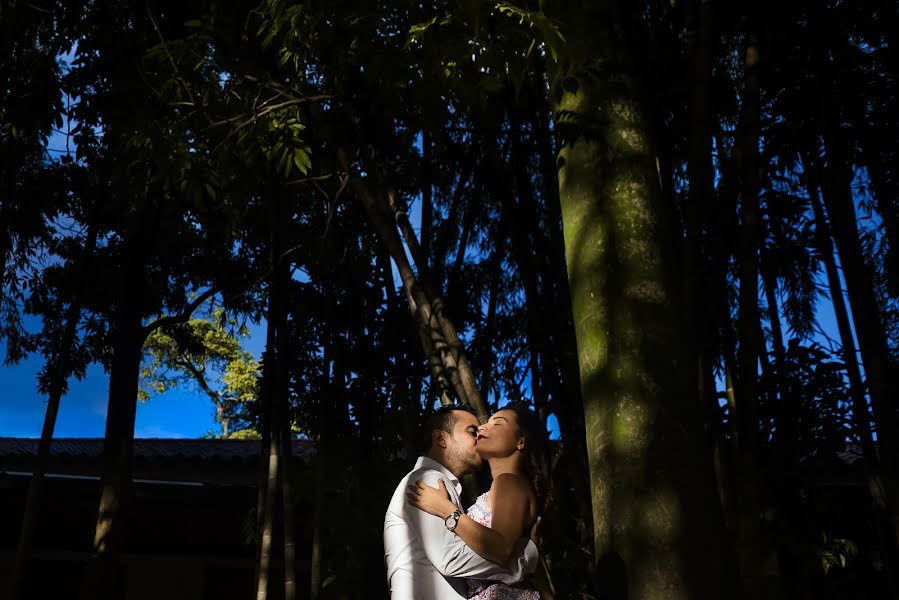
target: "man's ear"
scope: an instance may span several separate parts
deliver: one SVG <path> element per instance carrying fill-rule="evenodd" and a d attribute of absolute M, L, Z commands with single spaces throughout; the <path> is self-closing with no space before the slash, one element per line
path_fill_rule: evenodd
<path fill-rule="evenodd" d="M 446 448 L 448 442 L 446 438 L 446 432 L 440 429 L 435 429 L 431 432 L 433 444 L 441 447 L 442 448 Z"/>

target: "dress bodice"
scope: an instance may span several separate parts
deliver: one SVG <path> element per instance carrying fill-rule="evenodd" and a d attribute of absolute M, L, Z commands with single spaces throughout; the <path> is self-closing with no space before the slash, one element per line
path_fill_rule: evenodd
<path fill-rule="evenodd" d="M 491 527 L 492 521 L 492 513 L 487 502 L 487 499 L 489 492 L 485 492 L 476 499 L 475 503 L 470 506 L 467 511 L 467 515 L 473 520 L 486 527 Z"/>

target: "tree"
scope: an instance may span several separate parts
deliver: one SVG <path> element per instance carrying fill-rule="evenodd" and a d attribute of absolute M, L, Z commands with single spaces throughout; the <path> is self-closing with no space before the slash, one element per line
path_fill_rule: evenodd
<path fill-rule="evenodd" d="M 569 278 L 577 337 L 590 464 L 595 546 L 601 586 L 616 597 L 661 598 L 674 594 L 692 597 L 720 598 L 729 595 L 726 547 L 709 464 L 705 466 L 700 421 L 679 361 L 681 337 L 675 326 L 678 306 L 671 259 L 672 222 L 659 188 L 652 140 L 626 35 L 640 35 L 627 14 L 612 2 L 570 3 L 558 16 L 568 46 L 553 72 L 553 104 L 561 147 L 557 161 Z M 685 562 L 679 570 L 674 556 Z"/>
<path fill-rule="evenodd" d="M 245 403 L 256 402 L 259 364 L 249 353 L 242 349 L 237 338 L 223 322 L 224 312 L 219 309 L 208 319 L 191 319 L 186 323 L 153 331 L 144 343 L 144 351 L 149 353 L 151 359 L 141 368 L 141 388 L 138 394 L 139 400 L 147 400 L 168 390 L 192 384 L 211 400 L 215 408 L 215 418 L 221 427 L 221 436 L 226 438 L 240 430 L 248 427 Z M 246 336 L 248 330 L 240 328 L 236 334 Z M 237 327 L 233 321 L 228 327 Z M 234 420 L 239 426 L 233 428 Z"/>

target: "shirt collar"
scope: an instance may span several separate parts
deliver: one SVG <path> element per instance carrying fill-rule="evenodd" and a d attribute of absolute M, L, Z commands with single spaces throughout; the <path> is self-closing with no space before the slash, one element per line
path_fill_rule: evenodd
<path fill-rule="evenodd" d="M 442 473 L 453 485 L 457 494 L 461 494 L 461 484 L 458 478 L 442 464 L 426 456 L 420 456 L 416 463 L 415 468 L 428 468 L 436 470 Z"/>

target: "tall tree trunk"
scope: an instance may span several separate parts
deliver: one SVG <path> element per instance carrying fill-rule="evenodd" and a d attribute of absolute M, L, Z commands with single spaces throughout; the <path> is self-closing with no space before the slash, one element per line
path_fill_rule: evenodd
<path fill-rule="evenodd" d="M 289 419 L 285 418 L 285 430 L 282 435 L 282 472 L 281 476 L 282 484 L 282 493 L 284 540 L 284 600 L 296 600 L 297 594 L 296 559 L 296 543 L 295 539 L 296 523 L 294 515 L 295 496 L 292 476 L 293 472 L 292 443 Z"/>
<path fill-rule="evenodd" d="M 446 313 L 443 300 L 436 292 L 428 266 L 404 209 L 399 204 L 392 191 L 388 192 L 389 202 L 379 198 L 359 177 L 354 175 L 349 183 L 363 205 L 370 220 L 397 267 L 400 274 L 410 307 L 418 322 L 426 331 L 430 339 L 441 353 L 441 359 L 459 400 L 473 408 L 482 422 L 486 422 L 489 414 L 477 385 L 463 345 Z M 397 227 L 402 231 L 411 254 L 415 260 L 421 279 L 416 276 L 407 257 Z M 342 168 L 352 172 L 350 163 L 345 152 L 341 150 L 339 156 Z M 422 335 L 422 342 L 427 345 L 427 339 Z M 430 354 L 426 346 L 425 353 Z"/>
<path fill-rule="evenodd" d="M 545 278 L 540 260 L 548 253 L 545 237 L 539 225 L 538 206 L 530 177 L 526 169 L 526 160 L 522 147 L 521 125 L 517 110 L 512 109 L 510 113 L 510 160 L 512 167 L 506 164 L 497 146 L 494 150 L 493 158 L 496 187 L 504 207 L 500 221 L 510 220 L 511 253 L 517 263 L 525 298 L 528 337 L 530 350 L 530 368 L 532 375 L 532 392 L 536 401 L 543 402 L 549 389 L 553 387 L 556 380 L 555 363 L 551 356 L 549 334 L 545 307 L 549 299 L 545 298 L 539 282 Z M 508 184 L 510 179 L 514 184 L 514 188 Z"/>
<path fill-rule="evenodd" d="M 322 580 L 322 565 L 323 549 L 322 538 L 324 511 L 324 493 L 327 475 L 325 460 L 330 452 L 331 446 L 327 455 L 323 452 L 324 448 L 320 448 L 313 460 L 313 483 L 315 487 L 313 498 L 312 537 L 310 575 L 310 598 L 316 600 L 320 597 Z M 323 353 L 322 388 L 325 392 L 325 398 L 328 404 L 332 402 L 334 391 L 334 381 L 337 377 L 337 365 L 332 369 L 333 341 L 329 335 L 324 341 Z M 330 435 L 321 435 L 320 440 L 320 446 L 332 445 L 333 440 Z M 333 433 L 325 427 L 327 416 L 322 414 L 322 433 Z M 327 310 L 325 322 L 330 324 L 332 320 L 330 308 Z"/>
<path fill-rule="evenodd" d="M 882 557 L 892 600 L 899 598 L 899 546 L 891 523 L 889 507 L 894 501 L 888 499 L 887 490 L 883 480 L 882 467 L 871 432 L 871 417 L 865 395 L 865 389 L 856 355 L 856 347 L 835 258 L 829 225 L 818 195 L 818 176 L 807 156 L 805 160 L 808 188 L 816 223 L 815 231 L 819 254 L 825 266 L 830 293 L 841 341 L 842 357 L 846 367 L 852 404 L 853 422 L 862 450 L 869 493 L 871 497 L 874 517 L 882 550 Z"/>
<path fill-rule="evenodd" d="M 711 329 L 713 353 L 719 356 L 724 373 L 724 390 L 715 397 L 713 406 L 708 410 L 715 413 L 715 418 L 709 423 L 718 430 L 709 432 L 715 441 L 714 456 L 720 502 L 724 512 L 727 531 L 732 547 L 736 548 L 738 544 L 738 511 L 737 506 L 739 473 L 737 472 L 735 440 L 739 438 L 736 421 L 737 407 L 736 373 L 737 369 L 737 346 L 730 303 L 731 283 L 728 277 L 728 263 L 736 253 L 735 242 L 739 237 L 737 218 L 738 178 L 736 157 L 738 153 L 736 147 L 732 156 L 727 156 L 724 149 L 723 133 L 720 128 L 715 131 L 715 144 L 719 151 L 717 169 L 720 176 L 717 191 L 718 202 L 712 202 L 708 208 L 709 230 L 719 233 L 708 236 L 707 256 L 709 268 L 707 278 L 710 321 L 716 323 Z M 723 424 L 719 398 L 724 400 L 727 408 L 727 424 Z"/>
<path fill-rule="evenodd" d="M 266 600 L 270 583 L 272 559 L 273 536 L 275 527 L 274 516 L 278 485 L 279 473 L 279 434 L 273 431 L 270 435 L 269 446 L 262 459 L 267 460 L 268 466 L 267 470 L 266 491 L 262 514 L 261 529 L 259 544 L 256 589 L 256 600 Z"/>
<path fill-rule="evenodd" d="M 795 454 L 795 447 L 798 412 L 795 395 L 785 387 L 784 378 L 786 374 L 786 357 L 777 296 L 777 279 L 767 261 L 774 258 L 762 260 L 761 271 L 767 305 L 767 318 L 771 329 L 772 351 L 774 358 L 774 367 L 769 378 L 770 394 L 769 402 L 776 403 L 773 407 L 775 418 L 775 444 L 780 450 L 779 454 L 785 466 L 784 474 L 788 473 L 791 467 L 799 459 Z M 767 351 L 763 346 L 760 350 L 760 355 L 764 355 Z"/>
<path fill-rule="evenodd" d="M 534 79 L 536 89 L 534 93 L 538 103 L 531 122 L 538 147 L 540 170 L 542 181 L 541 196 L 544 200 L 546 234 L 549 241 L 549 271 L 545 276 L 554 283 L 553 329 L 558 337 L 554 348 L 559 367 L 558 394 L 553 399 L 553 409 L 558 421 L 563 445 L 560 463 L 566 466 L 565 473 L 575 491 L 574 495 L 576 537 L 582 548 L 593 548 L 593 529 L 583 400 L 581 391 L 577 344 L 571 309 L 572 305 L 567 272 L 558 179 L 556 168 L 556 150 L 551 131 L 551 108 L 549 102 L 544 61 L 539 59 Z"/>
<path fill-rule="evenodd" d="M 824 139 L 828 165 L 821 179 L 821 187 L 832 233 L 839 254 L 848 293 L 860 351 L 868 386 L 877 432 L 877 442 L 880 452 L 894 537 L 899 541 L 899 438 L 899 415 L 897 409 L 896 366 L 892 363 L 886 337 L 880 306 L 874 291 L 873 277 L 862 253 L 851 185 L 852 178 L 845 140 L 839 127 L 831 117 L 827 117 Z"/>
<path fill-rule="evenodd" d="M 310 563 L 310 600 L 318 600 L 321 592 L 321 573 L 322 553 L 321 542 L 322 520 L 322 509 L 324 500 L 322 467 L 316 458 L 312 461 L 316 461 L 313 467 L 314 478 L 313 483 L 314 487 L 312 521 L 312 533 Z"/>
<path fill-rule="evenodd" d="M 686 204 L 685 219 L 684 292 L 686 326 L 692 346 L 691 351 L 695 366 L 697 389 L 696 399 L 705 415 L 707 429 L 711 430 L 717 417 L 717 401 L 713 369 L 715 354 L 712 321 L 706 318 L 708 308 L 709 284 L 705 276 L 708 270 L 703 257 L 702 248 L 708 208 L 712 200 L 714 188 L 712 156 L 712 121 L 714 114 L 711 104 L 710 86 L 712 73 L 713 31 L 713 2 L 709 0 L 690 0 L 685 4 L 686 20 L 686 34 L 693 61 L 692 102 L 690 109 L 690 151 L 688 165 L 689 196 Z"/>
<path fill-rule="evenodd" d="M 64 319 L 64 328 L 56 350 L 49 360 L 54 364 L 48 365 L 52 374 L 52 378 L 41 436 L 30 479 L 20 530 L 9 595 L 10 600 L 19 600 L 22 596 L 24 579 L 28 560 L 33 544 L 34 529 L 36 524 L 42 496 L 43 481 L 61 399 L 64 394 L 70 374 L 61 364 L 66 362 L 65 357 L 72 353 L 82 309 L 78 303 L 71 303 Z"/>
<path fill-rule="evenodd" d="M 426 260 L 429 259 L 430 255 L 433 221 L 433 210 L 432 143 L 430 133 L 426 130 L 422 132 L 422 156 L 424 163 L 424 168 L 422 190 L 421 227 L 421 238 L 422 252 Z"/>
<path fill-rule="evenodd" d="M 501 219 L 496 233 L 494 243 L 494 248 L 488 263 L 491 275 L 491 281 L 488 293 L 488 305 L 484 332 L 484 342 L 487 346 L 486 361 L 483 365 L 483 369 L 481 377 L 481 386 L 485 399 L 489 404 L 489 397 L 493 379 L 494 357 L 494 348 L 493 343 L 495 335 L 497 308 L 500 284 L 502 280 L 501 267 L 505 243 L 505 234 Z"/>
<path fill-rule="evenodd" d="M 760 94 L 758 69 L 759 55 L 757 37 L 754 31 L 750 31 L 745 52 L 743 103 L 740 130 L 741 134 L 740 147 L 741 198 L 739 314 L 738 321 L 739 336 L 736 419 L 738 436 L 736 443 L 737 460 L 739 471 L 739 549 L 743 597 L 752 600 L 770 597 L 775 592 L 777 571 L 770 567 L 769 552 L 760 530 L 761 508 L 761 486 L 759 466 L 758 359 L 761 342 L 759 338 L 759 244 L 760 238 L 759 197 L 759 174 Z"/>
<path fill-rule="evenodd" d="M 416 361 L 409 357 L 404 343 L 398 343 L 394 353 L 394 358 L 398 381 L 393 397 L 394 406 L 400 407 L 402 418 L 404 448 L 407 458 L 415 456 L 417 451 L 416 442 L 421 406 L 421 377 L 415 373 L 417 369 Z M 399 301 L 392 274 L 389 257 L 383 247 L 377 249 L 377 259 L 381 269 L 386 300 L 388 308 L 385 318 L 389 323 L 397 323 L 400 319 Z M 431 372 L 433 385 L 435 390 L 440 387 L 442 362 L 435 356 L 436 369 Z M 390 330 L 396 326 L 392 324 L 387 326 Z M 428 360 L 431 366 L 431 356 Z M 448 384 L 443 376 L 444 383 Z"/>
<path fill-rule="evenodd" d="M 127 509 L 132 491 L 133 445 L 142 344 L 145 338 L 138 309 L 138 299 L 132 295 L 141 289 L 135 284 L 130 292 L 122 295 L 116 317 L 112 362 L 110 370 L 110 382 L 102 464 L 101 495 L 91 554 L 86 569 L 82 596 L 84 600 L 112 599 L 117 597 L 120 583 L 118 578 L 119 560 L 126 524 Z M 125 274 L 126 280 L 133 280 L 133 275 Z"/>
<path fill-rule="evenodd" d="M 267 394 L 263 386 L 260 395 L 262 410 L 259 424 L 261 436 L 259 450 L 257 484 L 255 535 L 254 585 L 258 588 L 258 584 L 261 574 L 261 568 L 263 564 L 261 551 L 263 546 L 262 541 L 265 526 L 267 487 L 269 476 L 271 433 L 269 429 L 269 420 L 266 416 L 267 410 L 266 402 Z M 264 377 L 260 385 L 266 385 Z M 263 369 L 265 363 L 263 355 Z"/>
<path fill-rule="evenodd" d="M 286 263 L 281 253 L 282 246 L 280 204 L 280 199 L 276 199 L 277 206 L 272 209 L 270 252 L 269 260 L 271 275 L 268 302 L 266 346 L 262 363 L 262 385 L 263 417 L 266 422 L 264 429 L 267 434 L 267 446 L 261 457 L 267 464 L 265 494 L 259 523 L 261 532 L 258 538 L 256 593 L 257 600 L 266 600 L 271 584 L 276 505 L 283 472 L 283 398 L 278 397 L 282 393 L 281 378 L 281 361 L 279 340 L 284 333 L 283 329 L 286 321 L 286 306 L 284 300 L 284 274 Z"/>
<path fill-rule="evenodd" d="M 445 303 L 439 288 L 431 273 L 427 257 L 424 253 L 411 225 L 406 210 L 392 188 L 387 190 L 388 205 L 400 230 L 413 258 L 425 298 L 429 299 L 433 317 L 448 346 L 448 351 L 445 355 L 444 363 L 450 358 L 453 369 L 447 368 L 453 378 L 453 372 L 456 372 L 464 394 L 464 402 L 473 408 L 482 422 L 486 422 L 489 415 L 489 411 L 478 387 L 463 344 L 459 338 L 454 325 L 446 312 Z"/>
<path fill-rule="evenodd" d="M 61 400 L 67 389 L 67 381 L 71 374 L 70 359 L 74 351 L 78 324 L 81 317 L 81 305 L 75 302 L 69 304 L 63 321 L 64 325 L 59 340 L 48 359 L 47 369 L 51 377 L 47 407 L 40 440 L 27 493 L 10 588 L 9 599 L 19 600 L 22 594 L 25 573 L 33 542 L 34 529 L 40 507 L 44 477 L 59 408 Z M 91 256 L 96 248 L 97 236 L 96 228 L 91 227 L 88 232 L 83 254 L 86 258 Z M 0 268 L 0 279 L 3 272 Z"/>
<path fill-rule="evenodd" d="M 563 143 L 557 160 L 566 253 L 584 402 L 593 507 L 594 540 L 600 586 L 609 598 L 648 600 L 667 598 L 730 598 L 725 563 L 725 542 L 711 464 L 702 439 L 701 426 L 679 363 L 683 345 L 670 253 L 672 244 L 647 127 L 615 2 L 600 0 L 569 2 L 560 18 L 569 53 L 555 68 L 553 92 L 556 129 Z"/>
<path fill-rule="evenodd" d="M 279 478 L 281 485 L 283 530 L 284 600 L 297 600 L 296 555 L 294 505 L 295 499 L 293 481 L 292 433 L 289 388 L 287 374 L 287 358 L 289 351 L 287 301 L 288 288 L 290 284 L 290 264 L 288 258 L 282 255 L 274 274 L 278 278 L 279 310 L 278 315 L 269 315 L 270 319 L 277 316 L 277 336 L 275 376 L 275 393 L 273 399 L 277 416 L 276 423 L 279 428 L 281 461 Z M 284 228 L 289 221 L 289 216 L 284 208 L 284 202 L 279 202 L 279 206 L 282 210 L 278 225 L 281 239 L 285 239 Z"/>
<path fill-rule="evenodd" d="M 860 116 L 853 125 L 855 130 L 859 132 L 861 145 L 861 156 L 870 177 L 872 190 L 878 212 L 881 217 L 887 242 L 887 254 L 884 262 L 891 294 L 895 297 L 899 297 L 899 187 L 894 166 L 897 156 L 894 143 L 898 129 L 895 118 L 885 115 L 883 109 L 874 108 L 868 115 Z M 895 20 L 895 11 L 888 8 L 884 12 Z"/>
<path fill-rule="evenodd" d="M 9 250 L 8 231 L 3 231 L 0 235 L 0 311 L 2 309 L 6 292 L 6 267 Z M 0 205 L 0 224 L 5 222 L 2 205 Z"/>

